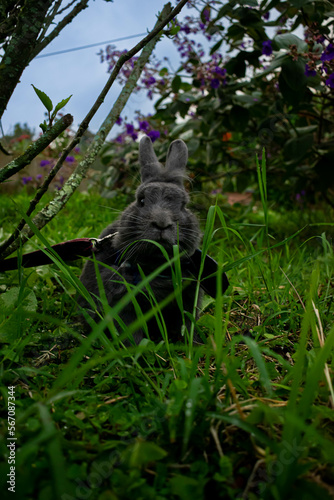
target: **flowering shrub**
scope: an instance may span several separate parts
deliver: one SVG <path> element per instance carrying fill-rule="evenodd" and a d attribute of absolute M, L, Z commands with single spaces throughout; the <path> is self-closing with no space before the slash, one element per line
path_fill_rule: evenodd
<path fill-rule="evenodd" d="M 334 204 L 334 169 L 327 167 L 334 163 L 334 116 L 332 112 L 334 85 L 334 41 L 331 37 L 333 22 L 330 3 L 304 0 L 269 3 L 265 1 L 208 1 L 192 0 L 190 14 L 171 25 L 171 37 L 177 48 L 181 61 L 178 71 L 174 73 L 155 61 L 147 70 L 139 86 L 151 95 L 159 95 L 153 117 L 142 117 L 137 126 L 127 124 L 116 140 L 127 147 L 137 140 L 139 134 L 146 133 L 156 140 L 162 151 L 166 148 L 163 139 L 183 138 L 187 142 L 191 155 L 190 166 L 199 189 L 206 183 L 212 189 L 241 190 L 256 185 L 255 157 L 265 146 L 268 159 L 268 186 L 270 195 L 282 203 L 296 203 L 296 194 L 305 192 L 305 198 L 312 202 L 320 191 L 330 203 Z"/>
<path fill-rule="evenodd" d="M 165 86 L 166 83 L 164 79 L 158 77 L 157 74 L 162 63 L 153 57 L 151 57 L 150 63 L 144 68 L 140 79 L 136 88 L 137 92 L 143 89 L 147 89 L 147 96 L 152 100 L 154 93 L 158 94 Z M 116 49 L 114 45 L 108 45 L 105 49 L 100 51 L 99 54 L 101 62 L 107 62 L 108 66 L 108 72 L 112 71 L 116 63 L 121 56 L 128 51 L 125 50 L 121 51 Z M 118 76 L 118 80 L 121 85 L 125 84 L 133 69 L 135 63 L 138 59 L 138 57 L 133 57 L 124 64 Z"/>

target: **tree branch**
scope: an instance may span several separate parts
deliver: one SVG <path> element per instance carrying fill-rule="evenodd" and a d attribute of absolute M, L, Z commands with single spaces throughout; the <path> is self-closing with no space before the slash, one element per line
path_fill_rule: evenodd
<path fill-rule="evenodd" d="M 57 0 L 55 4 L 53 5 L 51 10 L 49 14 L 46 16 L 44 25 L 42 31 L 41 31 L 37 40 L 37 43 L 40 44 L 43 40 L 47 31 L 52 23 L 53 23 L 54 19 L 57 14 L 59 9 L 62 2 L 62 0 Z"/>
<path fill-rule="evenodd" d="M 44 134 L 35 142 L 28 147 L 24 154 L 23 154 L 0 169 L 0 183 L 7 179 L 22 169 L 27 165 L 53 141 L 57 137 L 67 128 L 70 126 L 73 121 L 73 117 L 69 113 L 61 118 L 55 124 L 55 125 Z"/>
<path fill-rule="evenodd" d="M 61 14 L 72 6 L 77 0 L 71 0 L 69 4 L 68 4 L 63 8 L 57 12 L 57 15 L 60 15 Z"/>
<path fill-rule="evenodd" d="M 40 229 L 46 225 L 50 220 L 56 216 L 63 207 L 79 185 L 84 177 L 89 167 L 94 161 L 102 146 L 106 137 L 117 119 L 136 85 L 141 72 L 149 57 L 163 29 L 181 10 L 188 0 L 181 0 L 177 6 L 172 10 L 170 4 L 166 4 L 155 27 L 144 39 L 118 60 L 110 76 L 106 85 L 93 106 L 79 127 L 76 135 L 67 148 L 65 148 L 57 164 L 52 170 L 49 175 L 55 175 L 68 154 L 79 141 L 81 137 L 87 128 L 90 121 L 104 100 L 106 95 L 124 63 L 142 49 L 142 53 L 138 60 L 132 73 L 109 114 L 101 126 L 85 156 L 84 160 L 82 160 L 61 190 L 58 192 L 53 200 L 37 214 L 33 220 L 34 224 Z M 25 227 L 19 239 L 9 246 L 6 241 L 0 248 L 2 258 L 6 257 L 16 250 L 18 246 L 28 240 L 34 234 L 29 227 Z M 36 198 L 29 205 L 35 207 L 37 203 Z M 39 200 L 42 195 L 43 185 L 40 189 Z M 32 211 L 29 206 L 29 216 Z M 58 170 L 55 169 L 59 166 Z"/>
<path fill-rule="evenodd" d="M 89 0 L 81 0 L 72 10 L 72 11 L 63 18 L 57 25 L 52 32 L 41 41 L 35 48 L 31 55 L 30 62 L 49 44 L 53 41 L 66 26 L 71 23 L 76 16 L 83 10 L 88 7 Z"/>

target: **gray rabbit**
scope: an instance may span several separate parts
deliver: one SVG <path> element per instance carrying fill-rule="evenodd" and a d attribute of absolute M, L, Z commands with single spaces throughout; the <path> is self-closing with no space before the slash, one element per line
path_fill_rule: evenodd
<path fill-rule="evenodd" d="M 160 164 L 155 154 L 150 138 L 146 136 L 141 139 L 139 146 L 139 156 L 142 184 L 137 188 L 135 201 L 125 209 L 120 218 L 103 230 L 99 238 L 95 253 L 96 260 L 109 266 L 99 266 L 99 270 L 109 305 L 113 306 L 128 292 L 122 277 L 131 285 L 137 284 L 141 279 L 138 264 L 146 276 L 167 261 L 158 247 L 147 239 L 161 244 L 169 256 L 173 257 L 173 245 L 179 244 L 183 280 L 187 283 L 182 293 L 183 310 L 192 314 L 195 301 L 196 281 L 193 277 L 189 259 L 195 252 L 200 241 L 200 232 L 197 218 L 187 207 L 189 198 L 184 186 L 188 153 L 187 147 L 182 140 L 176 140 L 171 143 L 167 155 L 165 167 Z M 176 301 L 172 300 L 162 311 L 169 339 L 173 341 L 181 339 L 182 315 Z M 150 282 L 151 289 L 158 303 L 170 295 L 174 290 L 170 269 L 166 269 Z M 93 261 L 87 261 L 84 267 L 80 279 L 90 293 L 99 308 L 99 291 Z M 129 325 L 138 318 L 134 305 L 130 303 L 121 311 L 120 316 L 125 325 Z M 154 316 L 146 323 L 151 340 L 161 340 L 161 332 Z M 147 294 L 139 292 L 136 297 L 143 315 L 153 307 Z M 145 333 L 141 328 L 133 334 L 134 340 L 138 345 Z M 89 308 L 88 303 L 81 297 L 78 304 L 87 309 L 93 318 L 98 318 Z M 187 319 L 187 328 L 191 322 Z"/>

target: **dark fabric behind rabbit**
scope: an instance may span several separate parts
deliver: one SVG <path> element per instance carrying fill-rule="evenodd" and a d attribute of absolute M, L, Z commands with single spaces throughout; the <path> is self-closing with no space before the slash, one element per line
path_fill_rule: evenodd
<path fill-rule="evenodd" d="M 142 240 L 152 240 L 162 245 L 171 257 L 173 253 L 173 245 L 179 243 L 179 253 L 185 252 L 183 259 L 184 263 L 195 252 L 200 240 L 199 224 L 194 214 L 186 208 L 189 198 L 183 185 L 185 177 L 188 152 L 185 143 L 181 140 L 172 141 L 168 151 L 165 168 L 158 162 L 150 138 L 146 136 L 141 139 L 139 146 L 139 156 L 142 182 L 136 192 L 136 200 L 126 208 L 119 219 L 103 230 L 99 238 L 112 235 L 97 246 L 95 253 L 96 260 L 111 266 L 112 270 L 100 265 L 99 269 L 109 306 L 115 305 L 127 291 L 118 273 L 130 284 L 136 284 L 140 278 L 137 264 L 141 267 L 146 276 L 166 261 L 160 249 L 155 244 Z M 175 299 L 162 310 L 169 339 L 176 340 L 181 337 L 182 317 Z M 158 303 L 175 290 L 168 270 L 151 281 L 150 286 Z M 93 262 L 89 261 L 84 266 L 80 279 L 90 293 L 98 306 L 99 291 Z M 182 296 L 184 310 L 193 313 L 196 284 L 196 280 L 189 280 Z M 131 302 L 120 312 L 120 317 L 127 326 L 138 318 Z M 153 317 L 148 323 L 148 330 L 151 340 L 161 340 L 161 333 Z M 143 293 L 138 293 L 136 298 L 144 315 L 151 307 L 151 303 Z M 94 313 L 89 311 L 89 304 L 81 297 L 78 304 L 85 308 L 96 319 Z M 139 343 L 144 334 L 141 329 L 134 334 L 135 343 Z M 184 279 L 191 276 L 185 264 L 182 268 Z"/>

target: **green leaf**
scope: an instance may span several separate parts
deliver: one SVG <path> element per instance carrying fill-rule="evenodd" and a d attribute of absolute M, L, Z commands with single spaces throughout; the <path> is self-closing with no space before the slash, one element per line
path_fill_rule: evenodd
<path fill-rule="evenodd" d="M 47 131 L 48 127 L 46 123 L 46 121 L 45 121 L 39 125 L 43 132 L 45 133 Z"/>
<path fill-rule="evenodd" d="M 217 21 L 223 17 L 230 15 L 233 10 L 233 9 L 230 3 L 228 2 L 222 7 L 220 9 L 216 18 L 216 22 Z"/>
<path fill-rule="evenodd" d="M 172 81 L 172 84 L 171 84 L 173 92 L 176 93 L 179 91 L 181 84 L 181 77 L 178 75 L 176 75 Z"/>
<path fill-rule="evenodd" d="M 230 458 L 228 456 L 224 455 L 225 456 L 221 456 L 219 460 L 220 474 L 224 479 L 228 479 L 233 476 L 233 465 Z"/>
<path fill-rule="evenodd" d="M 184 91 L 184 92 L 188 92 L 192 90 L 193 90 L 193 85 L 189 83 L 185 82 L 181 82 L 181 84 L 180 89 Z"/>
<path fill-rule="evenodd" d="M 242 5 L 247 5 L 253 7 L 258 7 L 258 3 L 257 0 L 239 0 L 239 3 Z"/>
<path fill-rule="evenodd" d="M 232 24 L 228 29 L 227 33 L 229 39 L 233 39 L 235 41 L 240 40 L 244 37 L 245 31 L 245 29 L 241 26 L 238 24 Z"/>
<path fill-rule="evenodd" d="M 299 137 L 293 138 L 287 141 L 283 149 L 283 154 L 286 161 L 291 160 L 295 161 L 299 160 L 305 156 L 308 151 L 312 148 L 313 142 L 313 134 L 306 134 Z"/>
<path fill-rule="evenodd" d="M 180 28 L 180 26 L 173 26 L 169 31 L 169 35 L 175 35 L 179 32 Z"/>
<path fill-rule="evenodd" d="M 220 40 L 212 47 L 210 51 L 210 55 L 214 54 L 220 47 L 222 45 L 223 41 L 223 39 Z"/>
<path fill-rule="evenodd" d="M 9 290 L 0 296 L 0 342 L 9 343 L 24 334 L 25 330 L 30 325 L 30 314 L 36 312 L 37 308 L 37 300 L 35 294 L 32 290 L 26 289 L 22 290 L 18 287 L 14 287 Z"/>
<path fill-rule="evenodd" d="M 56 106 L 52 114 L 52 118 L 54 118 L 59 111 L 61 109 L 66 105 L 71 98 L 73 94 L 67 98 L 59 102 Z"/>
<path fill-rule="evenodd" d="M 252 92 L 254 93 L 250 95 L 248 94 L 239 95 L 237 94 L 233 96 L 233 101 L 236 103 L 241 103 L 245 106 L 247 107 L 255 105 L 259 103 L 262 99 L 262 94 L 259 92 Z"/>
<path fill-rule="evenodd" d="M 234 105 L 231 110 L 229 116 L 229 121 L 231 129 L 231 130 L 235 131 L 242 132 L 244 131 L 248 124 L 249 118 L 249 113 L 248 109 L 245 108 L 238 105 Z"/>
<path fill-rule="evenodd" d="M 145 466 L 149 463 L 159 460 L 163 459 L 168 453 L 160 447 L 155 444 L 151 442 L 138 441 L 132 445 L 128 451 L 128 458 L 130 467 L 140 467 Z"/>
<path fill-rule="evenodd" d="M 205 483 L 202 478 L 200 481 L 190 477 L 183 475 L 175 475 L 170 479 L 170 483 L 172 490 L 173 495 L 181 500 L 188 500 L 191 498 L 194 500 L 199 500 L 197 499 L 202 498 L 203 490 Z"/>
<path fill-rule="evenodd" d="M 299 9 L 303 7 L 307 4 L 309 3 L 313 3 L 314 0 L 290 0 L 291 5 Z"/>
<path fill-rule="evenodd" d="M 20 304 L 25 312 L 35 312 L 37 308 L 37 300 L 35 295 L 32 290 L 25 289 L 21 297 L 20 294 L 20 288 L 14 287 L 9 290 L 0 296 L 0 308 L 1 312 L 7 314 L 12 312 L 18 306 L 18 302 L 20 298 Z"/>
<path fill-rule="evenodd" d="M 163 67 L 159 72 L 159 76 L 164 77 L 162 76 L 168 75 L 169 72 L 167 67 Z"/>
<path fill-rule="evenodd" d="M 38 89 L 32 84 L 32 86 L 34 89 L 37 95 L 43 104 L 49 112 L 51 112 L 53 108 L 53 105 L 51 99 L 42 91 Z"/>
<path fill-rule="evenodd" d="M 236 56 L 236 57 L 232 58 L 225 64 L 225 68 L 226 68 L 228 74 L 233 75 L 234 75 L 238 78 L 242 78 L 245 76 L 246 72 L 246 65 L 245 60 L 240 53 Z"/>
<path fill-rule="evenodd" d="M 286 80 L 281 73 L 278 80 L 279 85 L 279 89 L 285 101 L 294 108 L 298 108 L 299 104 L 302 100 L 304 98 L 305 92 L 306 87 L 302 87 L 299 91 L 294 90 L 287 84 Z"/>
<path fill-rule="evenodd" d="M 295 35 L 290 33 L 286 33 L 278 35 L 274 36 L 274 41 L 280 49 L 289 49 L 291 45 L 296 45 L 298 50 L 298 51 L 303 52 L 307 50 L 308 46 L 306 42 Z"/>
<path fill-rule="evenodd" d="M 302 60 L 294 61 L 292 59 L 288 59 L 283 62 L 282 67 L 281 75 L 284 79 L 288 86 L 294 91 L 300 91 L 306 85 L 307 79 L 305 75 L 305 64 Z"/>
<path fill-rule="evenodd" d="M 189 104 L 194 102 L 198 100 L 198 97 L 195 96 L 189 93 L 183 93 L 178 96 L 178 100 L 179 100 L 185 103 L 189 103 Z"/>
<path fill-rule="evenodd" d="M 255 83 L 257 78 L 261 78 L 266 75 L 272 73 L 276 69 L 280 67 L 281 67 L 284 62 L 285 61 L 289 59 L 289 56 L 286 54 L 279 54 L 279 55 L 275 57 L 269 66 L 263 72 L 259 72 L 253 79 Z"/>

